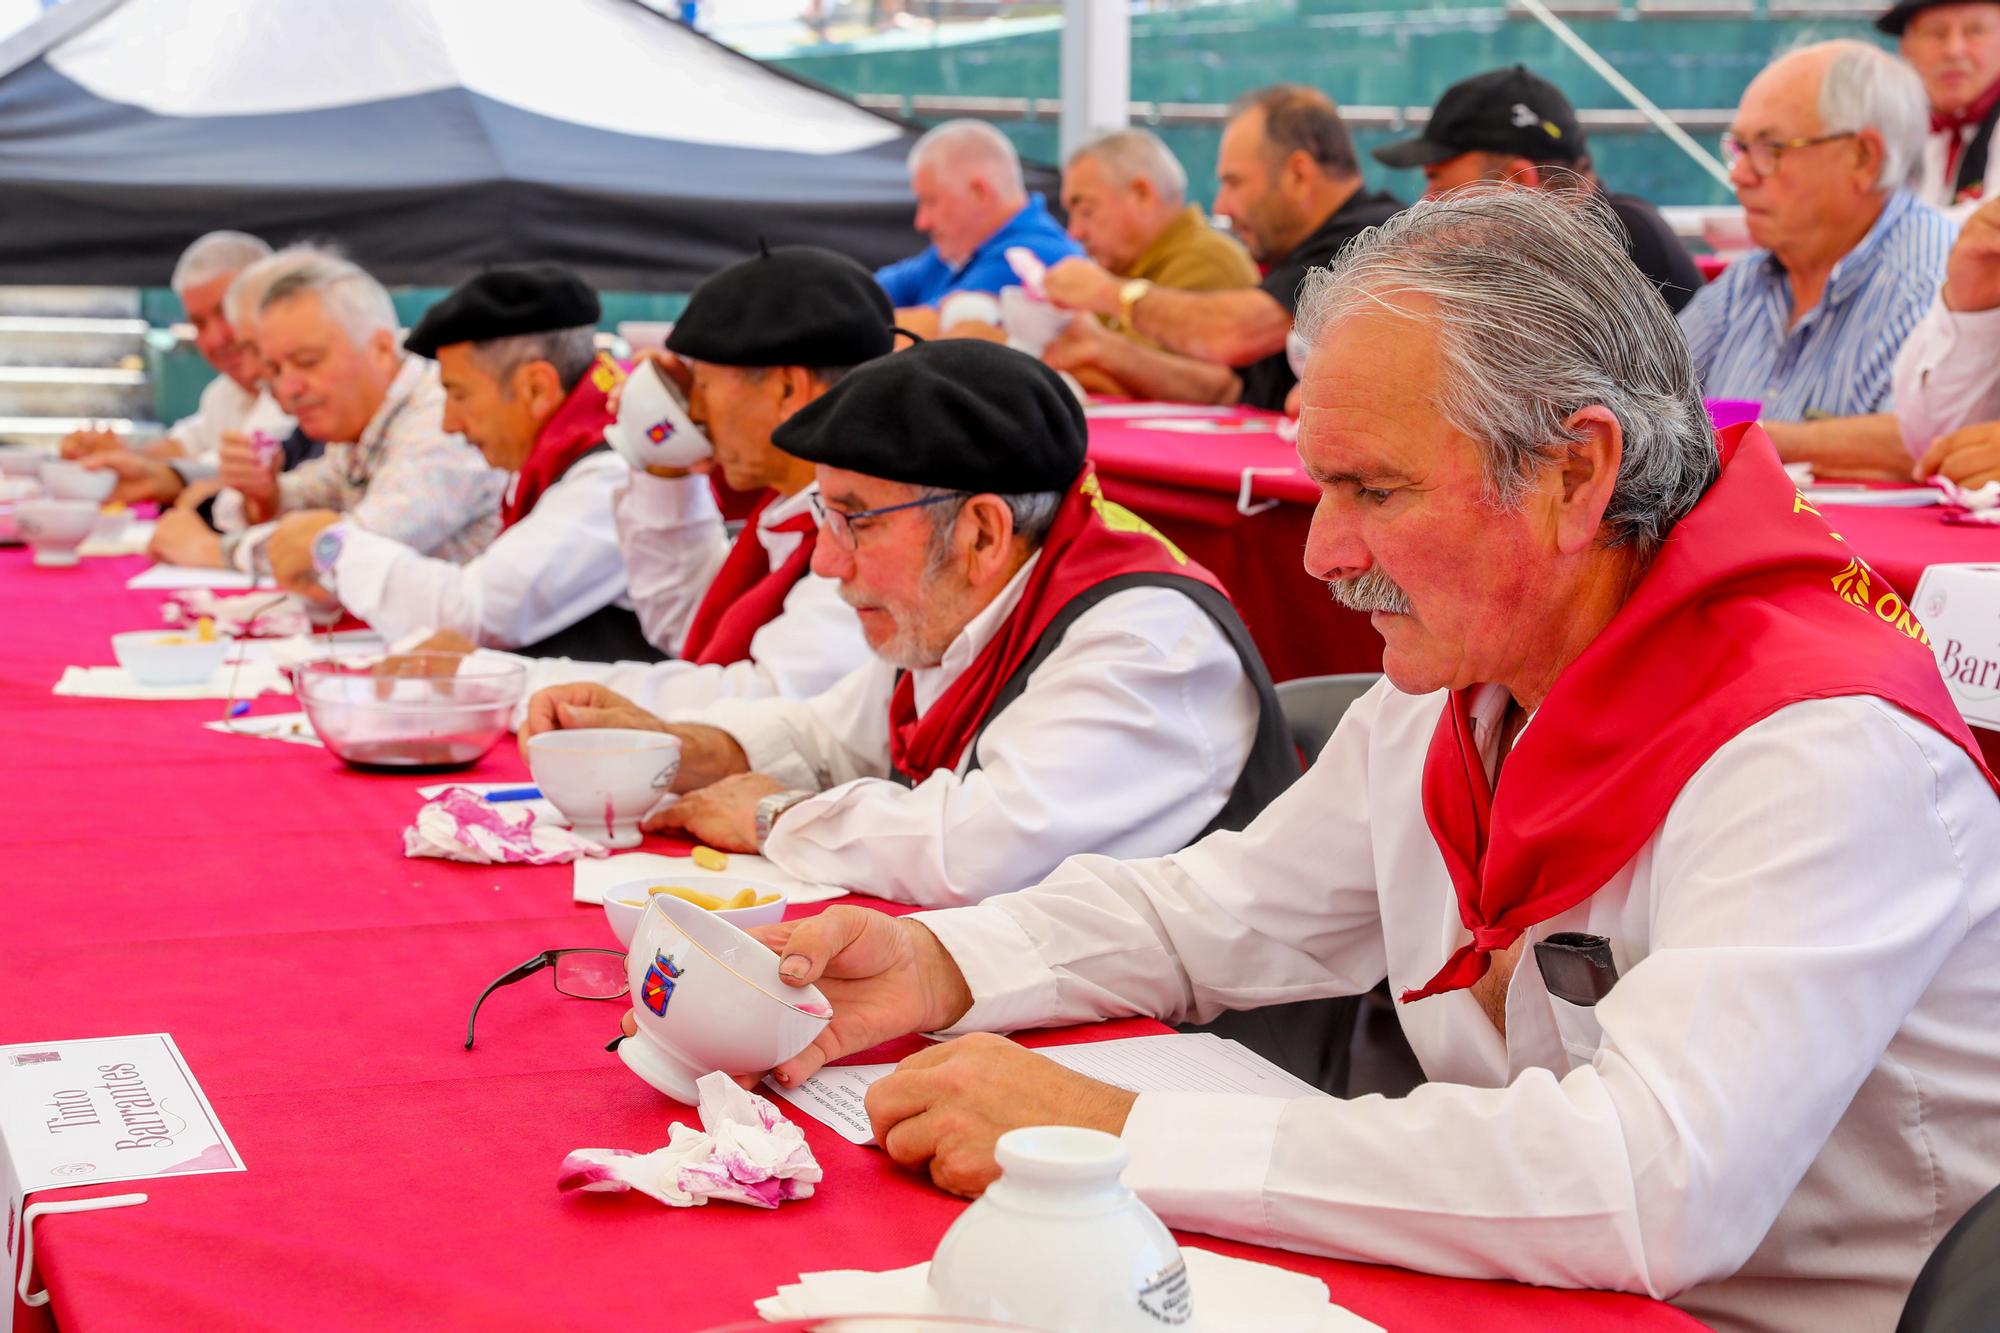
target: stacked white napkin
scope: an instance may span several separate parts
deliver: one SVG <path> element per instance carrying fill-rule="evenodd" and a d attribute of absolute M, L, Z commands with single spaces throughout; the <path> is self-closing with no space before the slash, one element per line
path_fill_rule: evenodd
<path fill-rule="evenodd" d="M 645 1154 L 619 1149 L 580 1149 L 567 1155 L 558 1184 L 560 1191 L 619 1192 L 636 1189 L 669 1206 L 689 1207 L 720 1199 L 773 1210 L 783 1201 L 810 1197 L 823 1175 L 800 1130 L 769 1101 L 740 1087 L 725 1074 L 713 1072 L 696 1081 L 702 1131 L 676 1122 L 667 1147 Z"/>
<path fill-rule="evenodd" d="M 312 627 L 301 600 L 269 589 L 229 595 L 205 587 L 176 590 L 162 607 L 162 616 L 169 625 L 192 624 L 203 617 L 212 619 L 221 630 L 235 637 L 281 637 L 309 632 Z"/>
<path fill-rule="evenodd" d="M 525 804 L 497 804 L 464 787 L 451 787 L 419 808 L 415 823 L 403 831 L 406 857 L 433 857 L 475 864 L 515 864 L 542 865 L 566 863 L 582 858 L 607 856 L 607 848 L 572 831 L 543 821 Z"/>
<path fill-rule="evenodd" d="M 1317 1279 L 1269 1265 L 1182 1246 L 1196 1315 L 1190 1333 L 1218 1333 L 1252 1329 L 1267 1333 L 1382 1333 L 1379 1327 L 1330 1302 L 1326 1285 Z M 758 1314 L 767 1321 L 853 1314 L 936 1314 L 927 1282 L 928 1263 L 888 1271 L 842 1270 L 802 1274 L 799 1283 L 781 1286 L 775 1295 L 755 1302 Z"/>
<path fill-rule="evenodd" d="M 232 675 L 232 668 L 222 667 L 205 682 L 175 685 L 144 685 L 119 666 L 67 667 L 51 692 L 61 696 L 147 700 L 216 700 L 249 698 L 265 693 L 292 694 L 290 683 L 271 663 L 246 663 Z"/>

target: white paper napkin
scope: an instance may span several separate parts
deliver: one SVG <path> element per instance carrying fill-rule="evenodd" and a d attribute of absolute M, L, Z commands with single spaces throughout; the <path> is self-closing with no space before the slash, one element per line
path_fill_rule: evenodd
<path fill-rule="evenodd" d="M 147 700 L 247 699 L 266 692 L 290 695 L 291 685 L 275 667 L 267 663 L 246 662 L 239 670 L 234 670 L 234 693 L 231 692 L 232 668 L 220 667 L 206 683 L 166 686 L 141 684 L 121 667 L 67 667 L 51 692 L 61 696 Z"/>
<path fill-rule="evenodd" d="M 78 547 L 78 554 L 83 557 L 107 557 L 145 554 L 156 526 L 152 521 L 129 520 L 122 527 L 107 535 L 93 535 Z"/>
<path fill-rule="evenodd" d="M 1947 503 L 1960 507 L 1966 512 L 1961 517 L 1986 522 L 2000 522 L 2000 480 L 1989 481 L 1976 488 L 1963 487 L 1942 476 L 1934 476 L 1931 481 L 1943 494 Z"/>
<path fill-rule="evenodd" d="M 542 824 L 527 802 L 494 804 L 463 787 L 451 785 L 420 808 L 413 824 L 403 832 L 406 857 L 431 857 L 475 864 L 514 864 L 547 865 L 605 856 L 605 847 L 566 828 Z"/>
<path fill-rule="evenodd" d="M 229 734 L 324 748 L 303 711 L 287 713 L 254 715 L 228 720 L 220 720 L 203 723 L 204 728 Z"/>
<path fill-rule="evenodd" d="M 1380 1327 L 1330 1302 L 1326 1285 L 1317 1279 L 1273 1266 L 1182 1246 L 1196 1315 L 1192 1333 L 1226 1333 L 1252 1329 L 1267 1333 L 1380 1333 Z M 782 1285 L 775 1295 L 755 1302 L 758 1315 L 768 1321 L 852 1314 L 935 1314 L 927 1284 L 928 1263 L 888 1271 L 840 1270 L 802 1274 L 799 1283 Z"/>
<path fill-rule="evenodd" d="M 419 787 L 416 794 L 426 799 L 434 799 L 455 786 L 485 797 L 496 791 L 504 791 L 533 786 L 532 781 L 524 779 L 516 782 L 442 782 Z M 566 828 L 571 826 L 571 821 L 546 797 L 526 800 L 503 802 L 499 804 L 532 811 L 538 825 Z"/>
<path fill-rule="evenodd" d="M 677 1207 L 701 1206 L 714 1199 L 774 1210 L 786 1201 L 810 1197 L 824 1176 L 801 1131 L 769 1101 L 738 1086 L 728 1075 L 713 1071 L 696 1081 L 701 1131 L 680 1122 L 671 1126 L 669 1145 L 644 1155 L 625 1149 L 577 1149 L 564 1158 L 558 1183 L 560 1191 L 619 1192 L 636 1189 L 667 1205 Z"/>
<path fill-rule="evenodd" d="M 606 890 L 637 878 L 656 878 L 696 887 L 704 880 L 739 878 L 761 881 L 783 891 L 791 904 L 806 904 L 828 901 L 847 895 L 846 888 L 809 882 L 793 877 L 765 857 L 731 852 L 727 869 L 718 873 L 696 865 L 691 858 L 630 851 L 599 861 L 577 861 L 572 896 L 577 903 L 601 904 Z"/>

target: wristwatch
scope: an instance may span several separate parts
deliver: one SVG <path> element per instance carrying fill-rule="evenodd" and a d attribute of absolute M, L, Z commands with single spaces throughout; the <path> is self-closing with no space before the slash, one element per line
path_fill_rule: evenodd
<path fill-rule="evenodd" d="M 1119 289 L 1119 316 L 1122 327 L 1129 331 L 1135 330 L 1134 313 L 1136 305 L 1154 287 L 1150 281 L 1142 278 L 1136 278 L 1124 282 Z"/>
<path fill-rule="evenodd" d="M 755 811 L 754 831 L 757 852 L 762 852 L 777 820 L 786 810 L 817 793 L 805 790 L 793 789 L 767 795 L 758 801 Z"/>
<path fill-rule="evenodd" d="M 333 574 L 343 547 L 344 539 L 344 530 L 338 523 L 327 527 L 316 536 L 311 549 L 312 560 L 317 581 L 324 587 L 330 588 Z"/>

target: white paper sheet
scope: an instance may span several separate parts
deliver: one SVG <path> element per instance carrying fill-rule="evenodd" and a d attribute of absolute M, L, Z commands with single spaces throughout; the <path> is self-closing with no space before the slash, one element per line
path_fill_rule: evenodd
<path fill-rule="evenodd" d="M 1138 429 L 1193 435 L 1271 435 L 1275 428 L 1274 423 L 1264 420 L 1244 420 L 1234 421 L 1199 418 L 1157 418 L 1134 419 L 1131 424 Z"/>
<path fill-rule="evenodd" d="M 115 532 L 104 536 L 93 535 L 78 548 L 78 554 L 83 557 L 106 557 L 145 554 L 157 524 L 151 521 L 130 520 Z"/>
<path fill-rule="evenodd" d="M 790 904 L 823 903 L 847 895 L 847 890 L 836 886 L 806 882 L 788 874 L 763 856 L 730 853 L 728 869 L 717 873 L 698 866 L 690 858 L 630 851 L 600 860 L 577 861 L 574 866 L 573 898 L 578 903 L 601 904 L 605 890 L 634 879 L 654 878 L 694 887 L 707 880 L 737 878 L 761 881 L 784 892 Z"/>
<path fill-rule="evenodd" d="M 1087 419 L 1110 420 L 1179 417 L 1218 417 L 1241 409 L 1197 404 L 1145 402 L 1107 403 L 1086 404 L 1085 411 Z"/>
<path fill-rule="evenodd" d="M 1817 506 L 1834 505 L 1873 507 L 1928 507 L 1944 503 L 1943 492 L 1931 487 L 1891 488 L 1871 488 L 1859 486 L 1815 485 L 1802 488 L 1801 492 L 1807 501 Z"/>
<path fill-rule="evenodd" d="M 240 591 L 262 586 L 275 589 L 276 584 L 266 578 L 260 583 L 256 576 L 238 571 L 156 564 L 129 580 L 125 586 L 129 590 L 166 590 L 196 588 Z"/>
<path fill-rule="evenodd" d="M 219 720 L 203 723 L 205 729 L 257 739 L 266 739 L 324 748 L 303 712 L 254 715 L 228 720 Z"/>
<path fill-rule="evenodd" d="M 188 685 L 143 685 L 122 668 L 113 666 L 87 667 L 67 666 L 51 692 L 60 696 L 161 701 L 249 699 L 263 693 L 292 694 L 290 684 L 276 667 L 268 663 L 246 662 L 238 669 L 224 664 L 205 682 Z"/>
<path fill-rule="evenodd" d="M 1130 1091 L 1233 1093 L 1285 1098 L 1327 1095 L 1236 1042 L 1208 1033 L 1174 1033 L 1045 1048 L 1039 1052 L 1066 1068 Z M 828 1066 L 794 1089 L 764 1081 L 775 1093 L 856 1144 L 873 1144 L 873 1136 L 863 1104 L 867 1086 L 896 1068 L 892 1063 Z"/>

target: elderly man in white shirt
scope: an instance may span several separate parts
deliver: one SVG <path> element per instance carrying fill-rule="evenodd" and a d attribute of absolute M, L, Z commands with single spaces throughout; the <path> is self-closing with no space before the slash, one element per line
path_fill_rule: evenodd
<path fill-rule="evenodd" d="M 241 569 L 264 563 L 284 582 L 313 576 L 313 543 L 334 514 L 422 553 L 461 563 L 486 548 L 500 527 L 500 500 L 509 480 L 457 434 L 443 429 L 444 393 L 434 364 L 402 351 L 394 307 L 385 289 L 357 265 L 328 256 L 307 257 L 270 284 L 258 306 L 258 338 L 274 393 L 295 415 L 306 435 L 326 442 L 325 453 L 281 475 L 277 459 L 248 440 L 224 444 L 220 479 L 242 494 L 245 518 L 255 526 L 224 538 L 224 557 Z"/>
<path fill-rule="evenodd" d="M 686 723 L 665 723 L 597 685 L 559 686 L 532 699 L 523 739 L 555 726 L 640 725 L 674 732 L 684 743 L 675 789 L 683 796 L 651 821 L 728 850 L 760 850 L 791 874 L 931 906 L 975 901 L 1030 883 L 1075 850 L 1175 850 L 1217 821 L 1240 823 L 1297 773 L 1265 671 L 1219 584 L 1135 516 L 1103 499 L 1085 462 L 1082 410 L 1054 372 L 1022 353 L 971 339 L 923 344 L 861 367 L 777 429 L 773 441 L 788 454 L 819 463 L 817 573 L 837 581 L 875 656 L 827 691 L 810 699 L 723 700 Z"/>
<path fill-rule="evenodd" d="M 162 437 L 135 449 L 114 432 L 93 428 L 73 432 L 60 443 L 63 457 L 85 459 L 89 466 L 115 471 L 119 477 L 116 499 L 173 503 L 188 486 L 213 479 L 224 435 L 262 430 L 280 437 L 290 433 L 293 422 L 262 387 L 262 362 L 237 334 L 224 310 L 224 296 L 240 272 L 273 254 L 266 242 L 245 233 L 225 230 L 203 234 L 183 252 L 169 281 L 195 331 L 195 348 L 217 375 L 204 387 L 195 412 L 171 425 Z"/>
<path fill-rule="evenodd" d="M 662 717 L 682 717 L 722 699 L 807 698 L 823 692 L 868 659 L 868 646 L 835 581 L 810 570 L 818 536 L 811 505 L 817 491 L 812 463 L 785 453 L 772 442 L 772 431 L 837 384 L 851 368 L 891 351 L 893 310 L 871 274 L 850 258 L 816 247 L 777 247 L 720 270 L 695 288 L 656 365 L 686 393 L 689 418 L 707 437 L 714 453 L 690 475 L 669 469 L 637 471 L 616 512 L 632 594 L 652 643 L 675 654 L 662 663 L 549 661 L 532 665 L 530 689 L 571 681 L 601 683 Z M 733 547 L 727 547 L 705 472 L 718 469 L 731 489 L 761 497 Z"/>
<path fill-rule="evenodd" d="M 1310 772 L 1246 829 L 1153 861 L 1076 857 L 1038 886 L 972 908 L 900 918 L 845 907 L 760 932 L 793 982 L 819 981 L 835 1011 L 830 1029 L 774 1075 L 794 1084 L 827 1060 L 912 1030 L 981 1033 L 1139 1013 L 1177 1019 L 1392 984 L 1403 1027 L 1430 1081 L 1399 1100 L 1134 1093 L 1091 1081 L 995 1036 L 971 1035 L 915 1054 L 867 1094 L 877 1138 L 891 1156 L 968 1195 L 994 1179 L 994 1138 L 1020 1124 L 1075 1123 L 1122 1134 L 1133 1161 L 1124 1179 L 1174 1226 L 1456 1276 L 1648 1292 L 1728 1329 L 1889 1328 L 1931 1245 L 2000 1178 L 2000 805 L 1915 622 L 1794 490 L 1755 426 L 1712 437 L 1685 343 L 1604 219 L 1543 191 L 1500 190 L 1430 199 L 1354 244 L 1305 296 L 1308 362 L 1298 451 L 1321 490 L 1305 564 L 1384 633 L 1386 682 L 1352 708 Z"/>
<path fill-rule="evenodd" d="M 558 264 L 496 265 L 462 284 L 426 312 L 404 341 L 406 353 L 436 362 L 445 394 L 442 429 L 462 436 L 509 479 L 499 534 L 487 548 L 463 563 L 428 555 L 332 513 L 291 519 L 302 529 L 315 528 L 313 571 L 291 570 L 288 590 L 323 601 L 331 597 L 394 643 L 425 635 L 424 647 L 461 653 L 483 645 L 539 656 L 567 652 L 615 658 L 649 650 L 625 593 L 625 572 L 611 513 L 614 498 L 630 479 L 627 465 L 604 440 L 610 394 L 624 378 L 621 367 L 595 350 L 599 297 L 574 272 Z"/>

